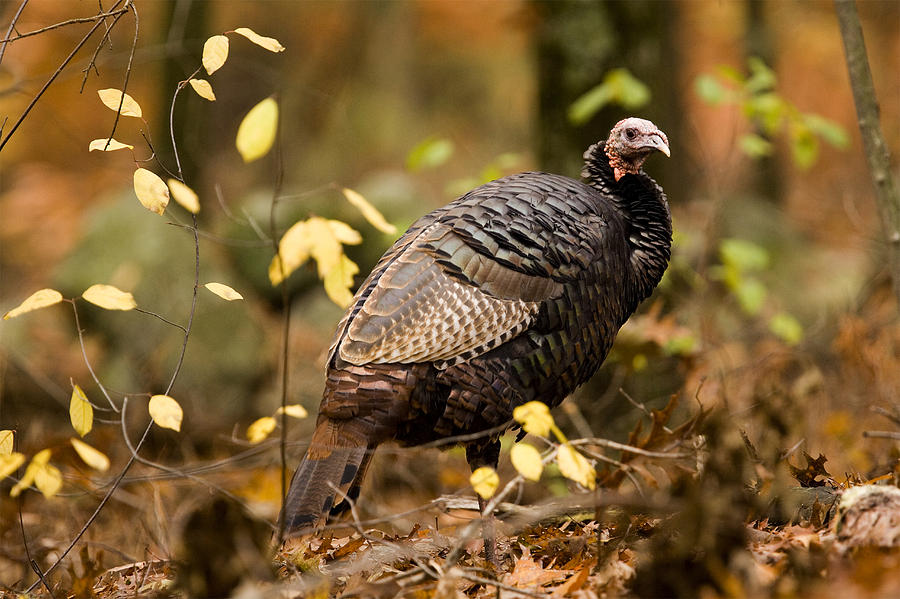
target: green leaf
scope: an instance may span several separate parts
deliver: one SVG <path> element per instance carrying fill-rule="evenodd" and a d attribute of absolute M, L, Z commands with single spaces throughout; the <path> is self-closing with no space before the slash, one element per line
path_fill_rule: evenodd
<path fill-rule="evenodd" d="M 772 317 L 769 322 L 769 330 L 783 341 L 790 345 L 797 345 L 803 338 L 803 327 L 796 318 L 789 314 L 784 312 L 779 312 Z"/>
<path fill-rule="evenodd" d="M 762 270 L 768 267 L 770 258 L 769 253 L 764 247 L 747 240 L 732 238 L 727 238 L 720 241 L 719 252 L 723 264 L 733 266 L 740 271 L 747 271 Z"/>
<path fill-rule="evenodd" d="M 799 127 L 794 130 L 791 142 L 792 157 L 797 166 L 802 169 L 808 169 L 815 163 L 819 152 L 819 142 L 809 129 L 805 127 Z"/>
<path fill-rule="evenodd" d="M 750 75 L 745 84 L 746 91 L 754 94 L 759 92 L 773 89 L 777 83 L 777 79 L 774 71 L 766 65 L 764 61 L 757 57 L 750 57 L 748 60 L 748 66 L 750 70 Z"/>
<path fill-rule="evenodd" d="M 455 149 L 453 142 L 447 138 L 429 137 L 418 144 L 411 150 L 407 156 L 406 163 L 406 168 L 411 171 L 417 171 L 429 168 L 434 168 L 440 166 L 449 160 L 453 154 Z"/>
<path fill-rule="evenodd" d="M 734 292 L 743 311 L 748 314 L 753 315 L 758 314 L 761 309 L 767 295 L 767 291 L 763 283 L 754 277 L 743 277 Z"/>
<path fill-rule="evenodd" d="M 600 110 L 611 103 L 616 103 L 628 109 L 640 108 L 649 102 L 651 95 L 649 88 L 642 82 L 633 76 L 627 69 L 619 68 L 608 72 L 601 83 L 589 90 L 573 102 L 568 111 L 568 120 L 575 125 L 581 125 L 587 122 Z"/>
<path fill-rule="evenodd" d="M 773 148 L 772 143 L 760 136 L 755 134 L 744 134 L 739 140 L 739 147 L 744 153 L 752 158 L 758 158 L 772 154 Z"/>
<path fill-rule="evenodd" d="M 848 133 L 844 128 L 837 123 L 829 119 L 813 114 L 804 114 L 803 119 L 807 127 L 831 145 L 837 148 L 842 149 L 848 147 L 850 142 Z"/>
<path fill-rule="evenodd" d="M 697 77 L 695 81 L 695 91 L 700 98 L 710 104 L 715 105 L 719 104 L 725 101 L 727 94 L 725 89 L 714 76 L 708 74 L 704 74 Z"/>
<path fill-rule="evenodd" d="M 759 123 L 762 127 L 765 133 L 771 136 L 778 132 L 783 117 L 787 108 L 784 100 L 774 92 L 770 92 L 753 96 L 745 104 L 744 110 L 748 117 Z"/>

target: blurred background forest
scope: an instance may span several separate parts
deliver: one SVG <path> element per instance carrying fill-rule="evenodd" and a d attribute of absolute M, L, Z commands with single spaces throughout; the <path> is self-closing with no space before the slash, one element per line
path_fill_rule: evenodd
<path fill-rule="evenodd" d="M 283 175 L 277 210 L 279 231 L 312 214 L 346 221 L 363 234 L 364 242 L 346 251 L 360 266 L 357 285 L 394 238 L 370 227 L 339 193 L 342 186 L 358 190 L 402 231 L 418 217 L 485 180 L 528 169 L 579 176 L 582 151 L 631 113 L 654 121 L 671 139 L 672 159 L 652 158 L 645 167 L 669 196 L 676 234 L 672 264 L 659 290 L 623 330 L 608 363 L 556 418 L 573 437 L 593 434 L 623 442 L 643 414 L 621 393 L 654 408 L 678 394 L 683 412 L 721 406 L 758 446 L 826 455 L 832 476 L 865 480 L 896 469 L 897 441 L 863 438 L 863 431 L 891 426 L 874 408 L 890 409 L 900 390 L 900 327 L 833 5 L 823 1 L 559 2 L 426 0 L 403 2 L 135 2 L 140 18 L 139 38 L 127 92 L 141 103 L 148 126 L 133 118 L 120 121 L 115 138 L 133 144 L 138 160 L 152 155 L 141 135 L 148 132 L 158 161 L 173 167 L 168 121 L 173 90 L 197 68 L 206 38 L 244 25 L 285 45 L 280 55 L 233 39 L 228 65 L 210 77 L 218 100 L 212 104 L 185 90 L 174 108 L 174 131 L 186 180 L 200 194 L 201 282 L 220 281 L 240 290 L 246 301 L 226 303 L 201 294 L 181 377 L 171 393 L 186 410 L 182 434 L 155 429 L 145 457 L 200 475 L 232 491 L 269 520 L 277 516 L 280 488 L 277 440 L 266 441 L 253 453 L 243 435 L 249 422 L 273 412 L 280 402 L 281 295 L 266 279 L 273 246 L 265 237 L 276 180 Z M 165 218 L 152 217 L 134 198 L 130 152 L 87 152 L 89 140 L 108 137 L 115 114 L 100 105 L 95 90 L 121 87 L 134 31 L 130 17 L 117 26 L 82 84 L 96 41 L 91 40 L 62 73 L 0 152 L 0 306 L 5 313 L 37 288 L 52 287 L 74 298 L 92 283 L 108 283 L 133 292 L 140 306 L 181 323 L 189 311 L 193 279 L 193 240 L 172 222 L 189 223 L 189 214 L 171 203 Z M 19 452 L 66 445 L 71 379 L 94 400 L 99 396 L 83 359 L 71 311 L 63 305 L 0 324 L 0 428 L 17 430 Z M 81 302 L 79 313 L 89 360 L 109 389 L 136 397 L 163 392 L 183 342 L 177 329 L 140 313 L 107 313 Z M 167 555 L 198 483 L 142 466 L 128 475 L 114 514 L 102 518 L 86 538 L 132 556 Z M 369 515 L 388 515 L 467 487 L 468 472 L 460 452 L 385 449 L 377 461 L 360 506 Z M 311 266 L 290 278 L 291 324 L 288 398 L 314 413 L 322 393 L 325 353 L 342 309 L 327 298 Z M 91 24 L 74 24 L 8 44 L 0 66 L 0 120 L 8 118 L 3 135 Z M 858 3 L 888 146 L 900 151 L 900 2 L 868 0 Z M 63 498 L 27 497 L 25 525 L 51 553 L 91 511 L 104 487 L 62 449 L 53 460 L 67 465 Z M 233 145 L 238 124 L 249 108 L 273 93 L 281 105 L 279 165 L 273 156 L 245 166 Z M 27 4 L 15 27 L 20 33 L 96 12 L 96 2 L 43 0 Z M 0 581 L 23 576 L 17 511 L 4 486 L 0 506 Z M 129 457 L 118 426 L 98 423 L 91 442 L 111 456 L 114 472 Z M 314 420 L 291 421 L 288 463 L 295 465 Z M 136 438 L 147 422 L 146 411 L 132 409 L 128 426 Z M 132 510 L 141 524 L 112 532 L 108 526 Z M 20 3 L 0 3 L 0 23 L 4 32 Z M 69 524 L 50 525 L 41 513 L 64 514 Z M 528 496 L 546 493 L 546 485 L 533 484 Z M 415 518 L 393 523 L 407 530 Z"/>

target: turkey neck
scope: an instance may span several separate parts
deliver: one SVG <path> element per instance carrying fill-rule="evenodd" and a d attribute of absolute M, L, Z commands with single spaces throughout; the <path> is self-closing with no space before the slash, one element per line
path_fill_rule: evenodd
<path fill-rule="evenodd" d="M 627 239 L 633 271 L 630 277 L 633 304 L 626 313 L 631 313 L 638 303 L 650 295 L 662 277 L 669 262 L 672 237 L 672 222 L 667 199 L 661 187 L 642 170 L 636 174 L 626 174 L 617 182 L 605 151 L 605 142 L 598 142 L 590 147 L 584 154 L 585 161 L 582 176 L 588 184 L 602 192 L 622 215 L 627 225 Z"/>

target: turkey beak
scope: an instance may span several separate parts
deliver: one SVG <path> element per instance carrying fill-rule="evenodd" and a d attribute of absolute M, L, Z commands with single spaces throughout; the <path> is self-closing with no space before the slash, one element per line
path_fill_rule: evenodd
<path fill-rule="evenodd" d="M 649 146 L 659 151 L 669 158 L 670 156 L 670 151 L 666 137 L 661 131 L 656 131 L 649 136 Z"/>

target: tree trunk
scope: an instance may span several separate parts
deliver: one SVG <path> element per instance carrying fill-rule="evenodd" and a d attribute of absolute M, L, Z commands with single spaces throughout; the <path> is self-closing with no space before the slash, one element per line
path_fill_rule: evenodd
<path fill-rule="evenodd" d="M 875 190 L 875 197 L 885 237 L 889 269 L 895 295 L 900 303 L 900 193 L 890 167 L 890 154 L 880 127 L 878 105 L 855 0 L 835 0 L 835 6 L 843 41 L 850 82 L 858 118 L 858 122 L 871 177 Z"/>

